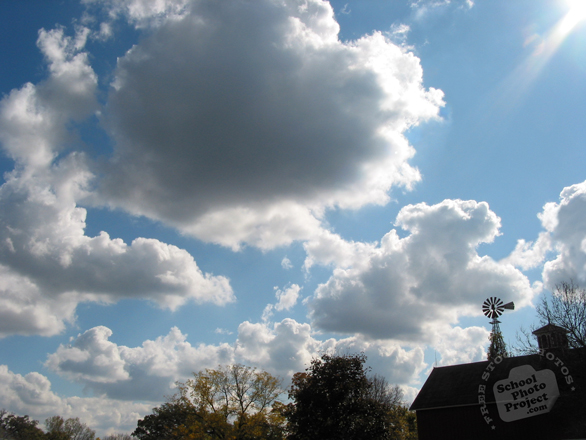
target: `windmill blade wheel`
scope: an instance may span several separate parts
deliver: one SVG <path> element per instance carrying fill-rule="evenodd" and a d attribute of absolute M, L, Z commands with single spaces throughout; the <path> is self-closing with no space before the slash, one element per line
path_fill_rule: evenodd
<path fill-rule="evenodd" d="M 503 312 L 505 308 L 503 304 L 503 301 L 496 297 L 489 297 L 483 304 L 482 308 L 484 313 L 488 318 L 495 319 L 499 317 Z"/>

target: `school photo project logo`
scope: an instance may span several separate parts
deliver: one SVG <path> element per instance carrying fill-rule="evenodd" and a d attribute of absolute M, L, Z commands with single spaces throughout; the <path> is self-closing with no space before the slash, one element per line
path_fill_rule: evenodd
<path fill-rule="evenodd" d="M 531 365 L 523 365 L 510 370 L 508 378 L 496 382 L 493 387 L 494 394 L 500 418 L 505 422 L 509 422 L 547 413 L 552 408 L 560 394 L 555 374 L 552 370 L 547 369 L 536 371 Z"/>

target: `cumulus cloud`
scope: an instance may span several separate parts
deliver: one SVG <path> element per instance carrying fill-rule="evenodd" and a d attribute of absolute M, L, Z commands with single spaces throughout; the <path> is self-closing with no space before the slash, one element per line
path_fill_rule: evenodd
<path fill-rule="evenodd" d="M 82 421 L 98 431 L 98 435 L 119 432 L 130 432 L 136 428 L 136 422 L 151 410 L 151 405 L 142 403 L 124 402 L 109 399 L 93 397 L 62 397 L 51 390 L 51 383 L 47 377 L 37 372 L 28 373 L 24 376 L 14 373 L 5 365 L 0 365 L 0 407 L 17 414 L 28 414 L 31 418 L 42 421 L 57 414 L 65 418 L 74 417 L 79 417 Z"/>
<path fill-rule="evenodd" d="M 101 29 L 107 28 L 111 28 L 112 22 L 119 18 L 123 18 L 133 25 L 138 28 L 151 27 L 156 27 L 167 20 L 181 17 L 185 12 L 189 0 L 81 0 L 82 3 L 89 7 L 90 12 L 94 9 L 106 11 L 108 19 L 100 24 Z M 86 20 L 94 19 L 96 18 L 86 15 Z M 110 34 L 109 30 L 102 35 Z"/>
<path fill-rule="evenodd" d="M 550 235 L 554 248 L 558 255 L 554 260 L 545 263 L 543 271 L 543 280 L 546 287 L 552 290 L 558 283 L 572 280 L 580 285 L 586 285 L 586 181 L 564 188 L 560 195 L 560 202 L 546 204 L 540 217 L 543 226 Z"/>
<path fill-rule="evenodd" d="M 558 283 L 572 281 L 579 285 L 586 285 L 586 181 L 565 188 L 561 191 L 559 203 L 552 202 L 545 204 L 542 211 L 538 216 L 545 231 L 539 233 L 537 240 L 531 241 L 519 240 L 513 252 L 503 261 L 513 264 L 525 270 L 535 268 L 543 265 L 542 277 L 544 286 L 552 291 Z M 553 255 L 553 259 L 548 260 Z"/>
<path fill-rule="evenodd" d="M 341 339 L 333 339 L 319 340 L 308 323 L 299 323 L 292 319 L 288 318 L 273 325 L 266 323 L 256 323 L 244 322 L 239 327 L 239 335 L 236 345 L 236 355 L 245 362 L 253 364 L 288 377 L 296 372 L 305 370 L 313 357 L 318 357 L 324 353 L 353 353 L 364 352 L 368 358 L 368 363 L 372 366 L 374 371 L 385 376 L 390 383 L 406 384 L 413 380 L 425 366 L 423 359 L 423 351 L 421 347 L 415 347 L 407 349 L 392 341 L 371 341 L 358 336 Z"/>
<path fill-rule="evenodd" d="M 543 264 L 548 252 L 552 250 L 552 239 L 550 233 L 546 232 L 539 233 L 538 240 L 528 242 L 523 239 L 519 239 L 515 248 L 511 254 L 501 261 L 503 262 L 509 263 L 526 270 L 532 269 Z"/>
<path fill-rule="evenodd" d="M 62 345 L 48 357 L 45 366 L 69 380 L 82 384 L 88 392 L 92 391 L 95 397 L 62 397 L 51 391 L 51 383 L 44 375 L 34 372 L 23 376 L 13 373 L 5 365 L 0 365 L 0 407 L 21 414 L 27 414 L 41 420 L 57 413 L 65 417 L 79 417 L 94 429 L 117 432 L 134 430 L 137 421 L 173 392 L 175 382 L 188 379 L 192 372 L 237 362 L 255 366 L 287 380 L 296 372 L 305 370 L 313 358 L 325 353 L 365 353 L 374 372 L 384 375 L 390 383 L 397 383 L 411 390 L 410 383 L 416 383 L 419 373 L 427 367 L 423 359 L 423 348 L 416 346 L 406 348 L 393 341 L 371 341 L 358 336 L 341 339 L 319 339 L 309 324 L 297 322 L 291 318 L 274 324 L 243 322 L 238 329 L 238 336 L 234 344 L 192 345 L 178 328 L 173 328 L 167 335 L 145 341 L 139 347 L 127 347 L 111 341 L 112 331 L 104 326 L 98 326 L 80 334 L 67 345 Z"/>
<path fill-rule="evenodd" d="M 22 275 L 28 277 L 43 290 L 44 294 L 53 296 L 69 292 L 79 292 L 81 298 L 112 301 L 122 297 L 151 299 L 163 307 L 174 309 L 188 300 L 223 304 L 233 299 L 233 293 L 226 278 L 203 274 L 190 254 L 183 250 L 155 239 L 137 238 L 129 245 L 118 239 L 111 239 L 105 231 L 94 237 L 84 235 L 86 210 L 75 205 L 76 192 L 84 182 L 84 167 L 71 155 L 68 160 L 62 160 L 58 165 L 50 167 L 42 176 L 35 175 L 28 177 L 20 173 L 13 173 L 0 190 L 0 226 L 0 261 Z"/>
<path fill-rule="evenodd" d="M 221 305 L 234 299 L 229 282 L 225 277 L 202 273 L 191 255 L 184 250 L 154 239 L 138 238 L 128 245 L 119 239 L 111 239 L 105 231 L 94 237 L 84 235 L 86 210 L 75 205 L 75 197 L 87 174 L 75 155 L 71 156 L 39 173 L 13 172 L 0 189 L 0 264 L 6 276 L 2 281 L 2 296 L 6 300 L 1 309 L 11 308 L 17 311 L 11 318 L 14 325 L 9 325 L 9 320 L 3 320 L 1 333 L 14 332 L 30 334 L 36 327 L 41 334 L 54 334 L 61 330 L 63 319 L 70 320 L 76 303 L 82 301 L 114 302 L 121 298 L 149 299 L 164 308 L 175 309 L 188 301 L 209 302 Z"/>
<path fill-rule="evenodd" d="M 297 302 L 301 288 L 298 284 L 294 284 L 290 286 L 288 286 L 284 291 L 277 289 L 275 294 L 278 300 L 277 304 L 275 304 L 275 310 L 280 311 L 286 310 L 290 310 Z"/>
<path fill-rule="evenodd" d="M 304 268 L 307 272 L 313 266 L 318 263 L 322 265 L 332 265 L 341 268 L 346 268 L 351 266 L 355 266 L 367 261 L 376 248 L 376 243 L 365 243 L 361 242 L 347 241 L 338 235 L 330 231 L 323 230 L 311 240 L 304 243 L 303 245 L 307 255 L 304 264 Z"/>
<path fill-rule="evenodd" d="M 203 214 L 195 224 L 182 226 L 183 230 L 193 235 L 218 244 L 229 247 L 236 251 L 240 249 L 243 243 L 247 243 L 265 250 L 287 245 L 296 240 L 303 240 L 316 234 L 321 230 L 321 224 L 319 220 L 310 209 L 293 202 L 280 201 L 270 205 L 263 206 L 259 205 L 220 209 Z"/>
<path fill-rule="evenodd" d="M 526 277 L 511 264 L 497 262 L 486 256 L 479 256 L 476 249 L 482 243 L 491 243 L 499 232 L 500 220 L 484 202 L 453 200 L 447 200 L 431 207 L 423 203 L 404 207 L 397 216 L 395 224 L 411 234 L 401 239 L 394 229 L 384 236 L 379 245 L 361 246 L 350 244 L 341 247 L 346 251 L 344 266 L 336 268 L 331 278 L 319 287 L 308 303 L 313 324 L 320 329 L 345 333 L 359 333 L 378 338 L 391 338 L 406 340 L 431 341 L 438 325 L 457 323 L 459 315 L 479 315 L 479 306 L 486 297 L 496 296 L 512 300 L 520 307 L 529 303 L 534 294 Z M 331 246 L 341 246 L 340 242 L 327 237 L 329 242 L 307 245 L 309 259 L 330 262 L 335 251 L 327 252 Z M 351 250 L 356 250 L 355 264 L 351 264 Z"/>
<path fill-rule="evenodd" d="M 124 363 L 121 358 L 117 345 L 107 340 L 112 334 L 111 329 L 101 326 L 92 329 L 77 337 L 74 344 L 67 347 L 60 346 L 56 353 L 49 357 L 47 365 L 51 368 L 65 372 L 70 379 L 79 381 L 90 380 L 99 383 L 112 383 L 129 379 L 129 374 L 124 369 Z"/>
<path fill-rule="evenodd" d="M 26 277 L 16 273 L 8 267 L 0 264 L 0 338 L 14 334 L 51 336 L 59 333 L 65 329 L 65 324 L 74 322 L 77 303 L 76 295 L 68 294 L 63 294 L 55 298 L 47 297 L 36 284 Z"/>
<path fill-rule="evenodd" d="M 81 27 L 74 37 L 65 36 L 63 29 L 39 32 L 38 45 L 48 62 L 49 78 L 36 86 L 29 83 L 20 89 L 14 90 L 0 101 L 0 142 L 3 149 L 16 163 L 14 170 L 6 174 L 0 190 L 0 270 L 3 275 L 0 285 L 1 307 L 0 337 L 12 333 L 52 335 L 64 329 L 64 323 L 73 321 L 75 308 L 80 301 L 113 302 L 121 298 L 149 299 L 162 307 L 174 309 L 188 301 L 211 302 L 220 305 L 235 299 L 227 278 L 202 273 L 191 255 L 185 251 L 154 239 L 138 238 L 128 245 L 119 239 L 111 239 L 105 231 L 93 238 L 84 235 L 86 210 L 77 203 L 88 195 L 94 177 L 83 154 L 76 152 L 67 153 L 66 148 L 73 140 L 68 128 L 70 122 L 89 115 L 97 108 L 95 97 L 97 78 L 88 63 L 87 53 L 82 52 L 88 32 Z"/>
<path fill-rule="evenodd" d="M 60 346 L 56 352 L 48 356 L 45 366 L 64 377 L 81 384 L 96 395 L 113 399 L 161 401 L 166 396 L 172 394 L 175 382 L 187 380 L 192 373 L 207 368 L 215 368 L 221 364 L 241 363 L 257 367 L 286 379 L 296 372 L 305 370 L 312 359 L 326 352 L 337 353 L 350 353 L 363 352 L 368 355 L 370 365 L 394 383 L 409 384 L 425 367 L 422 348 L 414 346 L 409 350 L 392 341 L 369 341 L 360 337 L 321 340 L 315 336 L 310 325 L 287 318 L 277 323 L 253 323 L 246 321 L 239 325 L 237 340 L 233 344 L 201 345 L 193 346 L 187 340 L 187 336 L 177 328 L 172 328 L 168 335 L 145 341 L 140 347 L 129 347 L 118 345 L 110 340 L 113 331 L 103 326 L 93 328 L 81 334 L 70 344 Z"/>
<path fill-rule="evenodd" d="M 48 64 L 49 78 L 36 86 L 30 83 L 19 89 L 13 90 L 0 101 L 0 140 L 3 150 L 20 165 L 31 171 L 41 167 L 46 167 L 66 145 L 70 135 L 67 130 L 67 123 L 73 120 L 81 120 L 97 109 L 95 94 L 97 86 L 97 78 L 88 62 L 88 56 L 82 49 L 85 43 L 86 33 L 83 28 L 79 29 L 75 38 L 66 36 L 62 28 L 49 31 L 40 29 L 37 44 Z"/>
<path fill-rule="evenodd" d="M 464 328 L 458 326 L 452 327 L 446 325 L 436 327 L 435 332 L 433 333 L 431 345 L 440 355 L 438 365 L 451 365 L 482 361 L 486 359 L 486 350 L 488 345 L 490 332 L 485 328 L 476 326 Z"/>
<path fill-rule="evenodd" d="M 230 335 L 234 333 L 226 329 L 220 328 L 216 328 L 216 330 L 214 331 L 216 334 L 225 335 Z"/>
<path fill-rule="evenodd" d="M 275 286 L 275 295 L 278 301 L 276 304 L 268 304 L 264 309 L 262 317 L 263 321 L 267 321 L 272 315 L 274 310 L 278 311 L 289 310 L 296 304 L 298 299 L 301 288 L 298 284 L 294 284 L 287 287 L 282 291 Z"/>
<path fill-rule="evenodd" d="M 286 270 L 292 269 L 293 267 L 291 260 L 286 256 L 282 259 L 281 264 L 282 268 Z"/>
<path fill-rule="evenodd" d="M 338 41 L 339 28 L 329 3 L 318 0 L 228 2 L 204 1 L 190 2 L 181 18 L 166 21 L 119 60 L 105 118 L 117 147 L 100 186 L 101 202 L 161 220 L 200 238 L 236 248 L 241 242 L 269 248 L 309 237 L 319 231 L 319 218 L 326 207 L 356 208 L 368 203 L 387 203 L 389 189 L 396 184 L 408 187 L 420 178 L 418 171 L 407 163 L 415 152 L 402 134 L 409 127 L 436 116 L 442 103 L 443 92 L 422 87 L 422 70 L 418 59 L 376 33 L 353 42 Z"/>
<path fill-rule="evenodd" d="M 6 365 L 0 365 L 0 382 L 3 386 L 3 391 L 0 395 L 0 399 L 3 408 L 14 408 L 20 412 L 29 408 L 34 408 L 36 413 L 41 412 L 52 411 L 63 408 L 61 399 L 52 392 L 50 381 L 44 376 L 35 372 L 29 373 L 24 376 L 10 372 Z"/>
<path fill-rule="evenodd" d="M 50 355 L 45 365 L 49 368 L 70 380 L 80 383 L 97 395 L 105 395 L 111 398 L 123 400 L 138 400 L 161 401 L 166 396 L 172 394 L 176 380 L 185 380 L 192 372 L 207 368 L 215 368 L 219 364 L 233 362 L 233 348 L 227 344 L 212 346 L 201 345 L 197 347 L 192 346 L 178 328 L 172 328 L 168 335 L 144 342 L 140 347 L 119 346 L 108 339 L 112 336 L 112 331 L 104 326 L 99 326 L 91 329 L 80 335 L 69 345 L 61 345 L 56 352 Z"/>
<path fill-rule="evenodd" d="M 415 346 L 407 349 L 392 341 L 370 341 L 359 337 L 319 340 L 309 324 L 299 323 L 292 319 L 286 319 L 276 324 L 243 322 L 238 329 L 238 337 L 234 344 L 202 345 L 195 346 L 187 342 L 187 336 L 174 327 L 167 335 L 143 342 L 140 347 L 128 347 L 111 342 L 112 330 L 102 326 L 90 329 L 48 356 L 45 366 L 62 376 L 83 385 L 87 391 L 92 391 L 95 397 L 62 397 L 52 391 L 49 379 L 40 373 L 32 372 L 24 376 L 11 372 L 6 365 L 0 365 L 0 407 L 19 414 L 28 414 L 39 421 L 58 413 L 64 417 L 78 417 L 100 433 L 130 431 L 136 427 L 136 422 L 173 392 L 175 381 L 188 379 L 192 372 L 237 362 L 255 366 L 287 380 L 296 372 L 305 370 L 313 358 L 325 353 L 365 353 L 374 372 L 384 375 L 390 383 L 401 384 L 406 390 L 414 390 L 409 384 L 417 382 L 417 375 L 427 367 L 423 359 L 423 348 Z"/>

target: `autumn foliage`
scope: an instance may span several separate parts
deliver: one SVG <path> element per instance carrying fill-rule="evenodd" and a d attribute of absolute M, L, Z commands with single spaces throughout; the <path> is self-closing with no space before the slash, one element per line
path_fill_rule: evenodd
<path fill-rule="evenodd" d="M 282 392 L 279 380 L 266 372 L 237 364 L 231 366 L 205 370 L 194 374 L 194 378 L 182 383 L 178 383 L 178 394 L 172 397 L 169 402 L 154 410 L 153 414 L 138 422 L 138 426 L 133 435 L 142 440 L 191 439 L 215 439 L 238 440 L 259 439 L 274 440 L 283 439 L 284 419 L 280 411 L 282 405 L 276 400 Z"/>
<path fill-rule="evenodd" d="M 307 371 L 294 374 L 289 392 L 289 403 L 285 404 L 277 399 L 283 395 L 280 380 L 266 372 L 238 364 L 205 370 L 194 374 L 193 379 L 178 383 L 178 393 L 139 422 L 133 435 L 141 440 L 201 439 L 250 440 L 254 439 L 271 440 L 346 440 L 362 439 L 369 440 L 406 440 L 417 439 L 415 417 L 401 402 L 402 394 L 399 387 L 390 387 L 381 376 L 367 377 L 368 370 L 364 367 L 366 357 L 362 355 L 331 356 L 325 355 L 318 359 L 314 359 Z"/>

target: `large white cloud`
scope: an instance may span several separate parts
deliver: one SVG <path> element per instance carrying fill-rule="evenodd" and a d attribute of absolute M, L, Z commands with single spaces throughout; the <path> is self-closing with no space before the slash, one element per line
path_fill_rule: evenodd
<path fill-rule="evenodd" d="M 17 273 L 0 263 L 0 338 L 14 334 L 51 336 L 65 330 L 65 323 L 72 323 L 75 319 L 75 311 L 77 304 L 77 298 L 75 294 L 62 294 L 55 298 L 43 294 L 42 289 L 28 278 Z"/>
<path fill-rule="evenodd" d="M 423 348 L 416 346 L 404 349 L 395 341 L 371 340 L 357 336 L 341 339 L 332 338 L 320 340 L 319 335 L 315 334 L 310 325 L 287 318 L 276 324 L 243 322 L 239 327 L 239 335 L 236 345 L 237 357 L 253 365 L 258 365 L 287 377 L 299 371 L 304 371 L 308 366 L 312 358 L 318 357 L 324 353 L 355 353 L 364 352 L 368 358 L 368 363 L 372 366 L 374 371 L 385 376 L 390 383 L 407 384 L 414 380 L 425 366 L 423 359 Z"/>
<path fill-rule="evenodd" d="M 239 326 L 237 340 L 232 344 L 207 345 L 201 344 L 194 346 L 187 341 L 187 337 L 177 328 L 173 328 L 166 336 L 144 342 L 140 347 L 120 346 L 109 340 L 113 331 L 103 326 L 93 328 L 80 335 L 68 345 L 61 345 L 56 352 L 48 356 L 45 366 L 68 379 L 82 384 L 97 395 L 123 400 L 141 400 L 160 401 L 172 393 L 176 381 L 189 379 L 192 372 L 237 362 L 261 368 L 286 379 L 296 372 L 304 370 L 312 359 L 326 352 L 357 353 L 365 352 L 373 366 L 391 382 L 405 384 L 411 383 L 425 366 L 422 348 L 414 346 L 407 349 L 392 341 L 369 341 L 359 337 L 319 340 L 309 326 L 289 318 L 277 323 L 256 323 L 244 322 Z"/>
<path fill-rule="evenodd" d="M 437 360 L 439 365 L 450 365 L 461 364 L 486 360 L 487 347 L 489 342 L 489 332 L 486 328 L 473 326 L 464 328 L 458 326 L 454 327 L 447 325 L 438 325 L 432 334 L 431 347 L 441 356 Z"/>
<path fill-rule="evenodd" d="M 192 372 L 207 368 L 215 368 L 219 364 L 230 363 L 233 359 L 233 348 L 226 344 L 215 346 L 202 346 L 194 347 L 186 341 L 186 335 L 182 334 L 177 328 L 173 328 L 166 336 L 144 342 L 141 347 L 132 347 L 120 346 L 108 340 L 113 331 L 105 327 L 101 326 L 93 328 L 78 336 L 73 343 L 66 346 L 60 346 L 58 350 L 47 359 L 46 366 L 73 381 L 79 382 L 97 395 L 106 395 L 111 398 L 126 400 L 136 400 L 163 401 L 164 397 L 173 394 L 174 384 L 177 380 L 186 380 Z"/>
<path fill-rule="evenodd" d="M 28 414 L 31 418 L 41 421 L 41 426 L 46 418 L 56 415 L 60 415 L 65 418 L 77 417 L 93 429 L 97 430 L 99 435 L 120 432 L 132 432 L 136 427 L 137 421 L 151 410 L 151 405 L 143 403 L 126 402 L 96 397 L 62 397 L 52 391 L 49 379 L 45 376 L 36 372 L 29 373 L 23 376 L 9 370 L 6 365 L 0 365 L 0 407 L 17 414 Z"/>
<path fill-rule="evenodd" d="M 185 14 L 166 21 L 119 60 L 112 92 L 109 97 L 106 120 L 116 143 L 115 154 L 101 183 L 102 202 L 165 221 L 201 238 L 234 247 L 243 242 L 270 248 L 314 235 L 320 226 L 316 219 L 326 206 L 359 207 L 369 203 L 386 203 L 392 185 L 409 186 L 419 178 L 419 172 L 407 163 L 414 153 L 402 133 L 408 128 L 437 115 L 443 94 L 437 90 L 424 90 L 419 60 L 376 33 L 353 42 L 341 42 L 331 6 L 322 0 L 266 0 L 223 2 L 200 0 L 188 3 Z"/>
<path fill-rule="evenodd" d="M 84 235 L 86 210 L 77 203 L 88 194 L 93 178 L 83 154 L 65 151 L 74 138 L 68 131 L 68 124 L 89 114 L 97 108 L 95 97 L 97 78 L 88 63 L 87 54 L 82 51 L 88 31 L 81 28 L 74 38 L 66 36 L 63 30 L 40 31 L 38 45 L 48 61 L 49 78 L 38 85 L 26 84 L 22 89 L 14 90 L 0 101 L 0 142 L 3 149 L 15 162 L 15 169 L 4 176 L 5 181 L 0 188 L 0 271 L 3 276 L 0 285 L 0 317 L 0 336 L 14 333 L 51 335 L 63 330 L 65 322 L 74 320 L 75 307 L 79 301 L 113 302 L 121 298 L 149 299 L 162 307 L 174 309 L 188 301 L 211 302 L 220 305 L 235 299 L 227 278 L 202 273 L 191 255 L 185 251 L 154 239 L 138 238 L 128 245 L 119 239 L 111 239 L 105 231 L 93 238 Z"/>
<path fill-rule="evenodd" d="M 546 287 L 553 289 L 557 283 L 573 281 L 579 285 L 586 286 L 586 181 L 564 188 L 560 195 L 560 203 L 547 203 L 540 217 L 544 227 L 550 235 L 554 250 L 559 254 L 554 260 L 545 263 L 543 271 L 543 280 Z"/>
<path fill-rule="evenodd" d="M 203 274 L 190 254 L 183 250 L 155 239 L 137 238 L 129 245 L 118 239 L 111 239 L 105 231 L 95 237 L 84 236 L 86 210 L 75 205 L 76 192 L 84 175 L 84 169 L 73 156 L 44 171 L 44 175 L 27 177 L 22 173 L 14 173 L 0 189 L 0 261 L 38 285 L 46 295 L 58 295 L 62 293 L 78 292 L 81 299 L 112 301 L 122 297 L 150 299 L 161 306 L 173 309 L 187 301 L 225 303 L 234 299 L 227 278 Z"/>
<path fill-rule="evenodd" d="M 19 165 L 26 168 L 29 172 L 48 166 L 62 149 L 69 144 L 70 134 L 67 130 L 67 125 L 71 120 L 80 121 L 98 109 L 95 95 L 97 87 L 97 77 L 88 62 L 88 55 L 82 50 L 88 33 L 83 27 L 78 31 L 75 38 L 66 36 L 62 28 L 49 31 L 40 29 L 37 44 L 48 64 L 49 78 L 37 85 L 28 83 L 20 89 L 13 90 L 0 101 L 0 140 L 3 150 Z"/>
<path fill-rule="evenodd" d="M 557 284 L 572 280 L 577 284 L 582 286 L 586 285 L 586 181 L 565 188 L 561 191 L 559 203 L 551 202 L 544 205 L 543 210 L 539 215 L 544 231 L 539 233 L 538 238 L 533 242 L 519 240 L 515 249 L 504 261 L 514 264 L 526 270 L 538 267 L 543 264 L 542 280 L 546 288 L 553 290 Z M 549 259 L 552 253 L 553 259 Z"/>
<path fill-rule="evenodd" d="M 377 246 L 343 242 L 333 236 L 327 236 L 325 243 L 310 243 L 306 247 L 310 261 L 345 264 L 336 268 L 331 278 L 324 284 L 320 285 L 308 304 L 314 326 L 326 330 L 347 333 L 360 333 L 379 338 L 393 338 L 407 340 L 432 341 L 438 325 L 455 324 L 461 315 L 478 315 L 483 301 L 488 297 L 495 296 L 514 302 L 519 306 L 527 305 L 534 294 L 526 277 L 511 264 L 496 262 L 487 256 L 479 256 L 476 249 L 480 244 L 492 242 L 498 234 L 500 220 L 484 202 L 447 200 L 431 207 L 424 203 L 403 208 L 397 216 L 396 225 L 409 232 L 408 236 L 400 238 L 395 229 L 386 234 Z M 341 260 L 336 258 L 339 249 L 343 250 Z"/>

